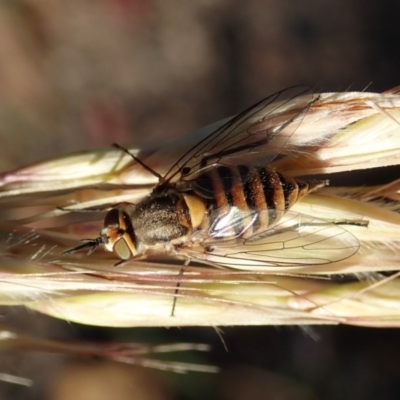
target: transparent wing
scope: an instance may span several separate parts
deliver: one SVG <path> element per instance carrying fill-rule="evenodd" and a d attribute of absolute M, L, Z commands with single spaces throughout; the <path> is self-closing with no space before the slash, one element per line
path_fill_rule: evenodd
<path fill-rule="evenodd" d="M 291 211 L 287 211 L 277 224 L 263 230 L 256 227 L 259 215 L 256 211 L 244 212 L 240 218 L 237 210 L 234 218 L 225 214 L 215 220 L 209 229 L 208 236 L 202 243 L 203 250 L 195 249 L 189 251 L 190 257 L 228 267 L 240 269 L 247 269 L 267 267 L 290 267 L 309 266 L 333 263 L 349 258 L 358 251 L 360 245 L 356 237 L 342 225 Z M 277 210 L 265 210 L 270 215 L 274 216 Z"/>
<path fill-rule="evenodd" d="M 201 140 L 175 162 L 166 174 L 160 186 L 175 180 L 190 181 L 200 172 L 209 167 L 217 164 L 230 165 L 246 162 L 251 158 L 263 158 L 264 162 L 270 162 L 281 154 L 291 136 L 301 122 L 310 106 L 317 98 L 308 88 L 298 87 L 283 90 L 272 95 L 231 119 L 221 127 Z"/>

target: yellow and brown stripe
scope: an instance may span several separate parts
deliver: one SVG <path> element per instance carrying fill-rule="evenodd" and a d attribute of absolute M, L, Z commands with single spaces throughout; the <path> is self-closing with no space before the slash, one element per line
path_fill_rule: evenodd
<path fill-rule="evenodd" d="M 280 220 L 284 213 L 289 209 L 302 197 L 310 191 L 325 185 L 325 181 L 312 183 L 286 176 L 267 166 L 250 167 L 243 165 L 239 166 L 219 166 L 204 173 L 197 179 L 194 186 L 198 189 L 198 194 L 205 196 L 210 211 L 210 216 L 213 220 L 218 217 L 218 211 L 225 212 L 232 207 L 238 208 L 238 213 L 232 215 L 232 233 L 235 237 L 240 236 L 246 231 L 246 237 L 258 231 L 264 230 Z M 257 217 L 251 229 L 247 228 L 252 219 L 252 210 L 256 213 Z"/>

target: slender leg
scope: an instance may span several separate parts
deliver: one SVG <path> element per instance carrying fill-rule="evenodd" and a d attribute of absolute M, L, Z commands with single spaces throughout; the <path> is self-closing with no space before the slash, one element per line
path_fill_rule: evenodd
<path fill-rule="evenodd" d="M 113 208 L 123 207 L 128 206 L 132 206 L 132 203 L 126 202 L 119 202 L 121 203 L 110 204 L 94 208 L 84 209 L 80 209 L 65 207 L 57 206 L 56 209 L 63 211 L 70 212 L 83 213 L 87 213 L 104 212 L 109 210 Z"/>
<path fill-rule="evenodd" d="M 188 258 L 180 270 L 178 276 L 178 281 L 175 288 L 173 304 L 170 317 L 174 317 L 175 308 L 176 308 L 177 299 L 177 295 L 179 291 L 179 288 L 181 283 L 181 279 L 187 266 L 190 264 L 190 259 Z"/>

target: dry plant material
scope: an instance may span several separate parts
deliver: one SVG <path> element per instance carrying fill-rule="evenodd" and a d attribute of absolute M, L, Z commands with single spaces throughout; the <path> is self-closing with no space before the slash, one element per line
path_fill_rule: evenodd
<path fill-rule="evenodd" d="M 66 156 L 5 173 L 0 176 L 1 228 L 1 305 L 21 304 L 56 317 L 88 324 L 107 326 L 261 325 L 268 324 L 354 324 L 368 326 L 399 326 L 400 282 L 396 275 L 400 265 L 399 236 L 399 181 L 369 187 L 368 181 L 354 182 L 353 186 L 333 186 L 326 183 L 332 173 L 366 170 L 371 174 L 379 168 L 398 165 L 400 161 L 400 97 L 395 89 L 381 94 L 362 92 L 310 94 L 295 89 L 279 92 L 231 120 L 199 131 L 176 142 L 151 150 L 130 150 L 147 168 L 128 154 L 115 148 Z M 297 183 L 300 192 L 302 180 L 315 183 L 313 176 L 318 175 L 318 184 L 311 183 L 308 190 L 295 201 L 282 197 L 289 206 L 281 209 L 276 205 L 246 213 L 225 213 L 213 220 L 196 247 L 193 243 L 173 247 L 173 251 L 151 257 L 146 252 L 134 259 L 131 245 L 128 254 L 117 246 L 120 236 L 109 246 L 116 254 L 99 249 L 88 255 L 81 251 L 62 255 L 85 238 L 98 238 L 105 214 L 118 203 L 137 203 L 160 188 L 182 191 L 222 166 L 231 172 L 243 165 L 257 169 L 262 165 Z M 254 222 L 271 212 L 275 212 L 276 223 Z M 240 233 L 232 231 L 246 221 L 247 225 Z M 182 273 L 182 265 L 189 256 L 191 262 Z M 117 267 L 118 256 L 128 261 Z M 172 317 L 170 312 L 175 298 L 176 304 Z M 149 169 L 157 170 L 160 180 Z M 111 228 L 106 224 L 107 235 Z"/>

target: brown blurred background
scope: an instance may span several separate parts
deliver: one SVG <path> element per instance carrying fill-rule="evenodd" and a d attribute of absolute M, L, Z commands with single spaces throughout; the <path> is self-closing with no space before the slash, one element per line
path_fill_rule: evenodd
<path fill-rule="evenodd" d="M 2 143 L 0 169 L 5 170 L 46 158 L 93 147 L 109 146 L 113 141 L 125 145 L 150 146 L 161 139 L 172 139 L 213 121 L 235 113 L 273 92 L 292 85 L 310 85 L 317 91 L 364 90 L 381 91 L 400 84 L 400 26 L 400 2 L 393 0 L 371 1 L 345 0 L 248 0 L 244 2 L 221 0 L 164 1 L 160 0 L 40 0 L 0 1 L 0 136 Z M 223 373 L 215 376 L 192 374 L 185 376 L 112 366 L 100 362 L 72 360 L 54 356 L 32 355 L 27 356 L 1 355 L 0 370 L 33 378 L 36 385 L 28 389 L 0 382 L 0 399 L 172 399 L 338 399 L 398 399 L 400 394 L 400 333 L 396 330 L 371 330 L 346 327 L 304 329 L 267 327 L 225 329 L 224 337 L 229 349 L 227 354 L 213 329 L 168 329 L 107 330 L 79 326 L 28 313 L 20 309 L 4 310 L 3 323 L 33 334 L 70 340 L 123 340 L 164 342 L 173 341 L 196 341 L 211 343 L 215 350 L 197 361 L 219 364 Z"/>

